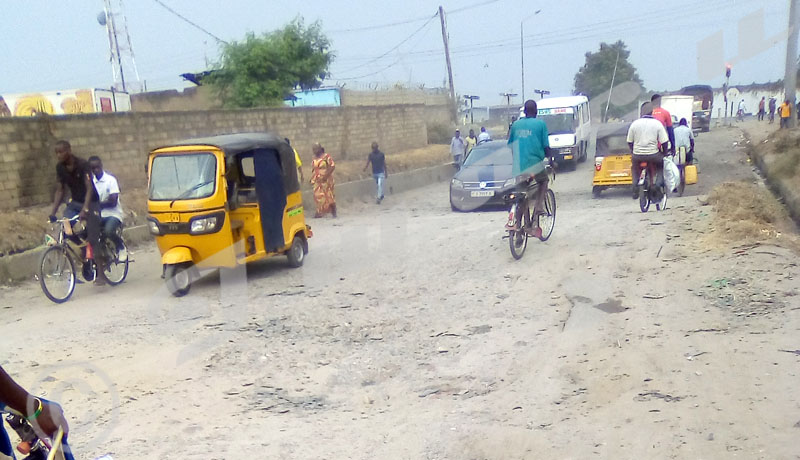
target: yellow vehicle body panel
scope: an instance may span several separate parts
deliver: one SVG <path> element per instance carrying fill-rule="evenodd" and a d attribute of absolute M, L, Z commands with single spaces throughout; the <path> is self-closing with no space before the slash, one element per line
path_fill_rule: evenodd
<path fill-rule="evenodd" d="M 592 184 L 594 186 L 630 186 L 633 182 L 631 175 L 631 154 L 625 155 L 611 155 L 601 158 L 596 158 L 596 166 L 598 162 L 600 166 L 599 170 L 595 166 L 595 171 Z"/>
<path fill-rule="evenodd" d="M 189 248 L 185 247 L 174 247 L 169 249 L 162 254 L 161 261 L 162 265 L 173 265 L 188 262 L 193 262 L 193 257 L 192 252 Z"/>
<path fill-rule="evenodd" d="M 240 204 L 235 210 L 230 210 L 228 187 L 226 173 L 225 153 L 215 146 L 190 145 L 157 149 L 152 152 L 148 160 L 148 171 L 152 171 L 152 166 L 155 156 L 190 154 L 205 152 L 213 154 L 217 161 L 216 183 L 212 194 L 206 198 L 174 200 L 148 200 L 149 217 L 158 222 L 159 228 L 181 233 L 164 232 L 154 238 L 162 256 L 162 263 L 169 264 L 191 262 L 201 268 L 233 267 L 284 253 L 290 248 L 295 235 L 300 234 L 306 239 L 312 236 L 305 223 L 305 212 L 300 191 L 288 195 L 283 220 L 284 239 L 285 245 L 276 252 L 265 251 L 260 210 L 258 204 L 247 197 L 254 189 L 239 189 Z M 215 233 L 196 235 L 187 233 L 191 219 L 216 214 L 224 216 L 222 225 Z"/>

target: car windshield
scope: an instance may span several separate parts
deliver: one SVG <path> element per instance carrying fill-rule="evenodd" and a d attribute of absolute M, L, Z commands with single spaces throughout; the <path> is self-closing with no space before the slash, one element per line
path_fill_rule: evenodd
<path fill-rule="evenodd" d="M 571 134 L 575 132 L 574 123 L 574 115 L 570 113 L 562 113 L 560 114 L 547 114 L 538 116 L 546 123 L 548 130 L 548 134 Z"/>
<path fill-rule="evenodd" d="M 150 185 L 149 196 L 151 200 L 162 200 L 195 199 L 208 197 L 214 192 L 216 181 L 216 157 L 210 153 L 163 155 L 156 157 L 153 161 L 150 177 Z"/>
<path fill-rule="evenodd" d="M 472 150 L 467 157 L 464 164 L 465 166 L 484 165 L 509 165 L 513 163 L 511 149 L 504 145 L 492 147 L 477 147 Z"/>

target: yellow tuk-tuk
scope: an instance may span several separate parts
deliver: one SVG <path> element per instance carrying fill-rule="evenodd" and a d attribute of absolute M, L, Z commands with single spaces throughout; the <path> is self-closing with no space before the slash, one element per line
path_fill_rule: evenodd
<path fill-rule="evenodd" d="M 603 189 L 611 187 L 630 187 L 633 183 L 631 175 L 632 158 L 627 140 L 627 134 L 631 123 L 615 123 L 601 126 L 597 134 L 595 157 L 595 168 L 592 191 L 594 197 L 599 197 Z"/>
<path fill-rule="evenodd" d="M 281 254 L 287 255 L 291 267 L 301 266 L 308 251 L 307 239 L 313 235 L 304 218 L 304 212 L 293 150 L 284 140 L 272 134 L 258 133 L 242 133 L 187 140 L 153 150 L 148 157 L 148 224 L 159 248 L 168 289 L 175 296 L 185 295 L 202 268 L 228 268 Z"/>

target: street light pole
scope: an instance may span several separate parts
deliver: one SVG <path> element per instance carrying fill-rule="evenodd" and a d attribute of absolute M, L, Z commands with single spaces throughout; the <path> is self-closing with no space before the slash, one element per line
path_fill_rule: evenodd
<path fill-rule="evenodd" d="M 523 25 L 523 21 L 520 21 L 520 41 L 521 63 L 521 91 L 523 102 L 525 99 L 525 85 L 524 62 L 524 40 Z"/>
<path fill-rule="evenodd" d="M 474 125 L 474 118 L 473 101 L 476 100 L 480 99 L 480 97 L 475 95 L 463 95 L 465 99 L 470 101 L 470 123 Z"/>
<path fill-rule="evenodd" d="M 521 63 L 521 93 L 523 101 L 525 100 L 525 85 L 524 62 L 524 27 L 523 25 L 525 20 L 529 19 L 534 16 L 539 14 L 542 10 L 536 10 L 533 14 L 520 21 L 520 41 Z"/>
<path fill-rule="evenodd" d="M 499 94 L 507 99 L 507 117 L 509 117 L 510 117 L 510 98 L 515 97 L 518 95 L 515 93 L 510 93 L 506 92 L 508 93 L 501 93 Z M 510 118 L 509 118 L 509 122 L 510 120 Z"/>

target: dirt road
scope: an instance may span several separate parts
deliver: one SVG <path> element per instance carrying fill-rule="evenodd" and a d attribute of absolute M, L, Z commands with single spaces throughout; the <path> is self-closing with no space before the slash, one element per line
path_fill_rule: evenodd
<path fill-rule="evenodd" d="M 688 187 L 688 197 L 671 199 L 668 211 L 642 214 L 626 191 L 606 191 L 601 199 L 591 198 L 591 163 L 556 177 L 558 216 L 553 238 L 546 243 L 532 243 L 521 262 L 512 260 L 502 233 L 506 212 L 451 213 L 445 183 L 387 199 L 382 206 L 359 204 L 344 208 L 338 220 L 311 221 L 315 235 L 303 269 L 289 270 L 283 258 L 202 280 L 187 298 L 173 299 L 162 289 L 157 255 L 151 247 L 138 250 L 128 283 L 114 289 L 80 285 L 73 300 L 61 306 L 51 305 L 33 283 L 1 291 L 0 330 L 4 345 L 3 366 L 25 385 L 63 403 L 73 425 L 72 443 L 82 459 L 109 452 L 117 459 L 241 458 L 358 459 L 651 458 L 799 458 L 800 409 L 797 388 L 800 355 L 780 350 L 800 350 L 800 274 L 795 255 L 777 245 L 730 247 L 710 236 L 712 210 L 696 200 L 722 179 L 754 179 L 742 149 L 733 147 L 741 131 L 722 128 L 698 137 L 702 184 Z"/>

